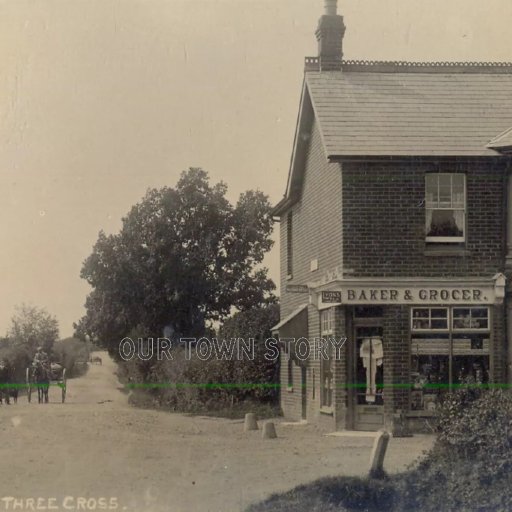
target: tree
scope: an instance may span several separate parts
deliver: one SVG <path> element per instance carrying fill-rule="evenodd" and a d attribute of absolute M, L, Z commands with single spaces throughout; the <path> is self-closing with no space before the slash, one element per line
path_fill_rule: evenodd
<path fill-rule="evenodd" d="M 210 186 L 208 174 L 202 169 L 192 168 L 182 173 L 175 188 L 150 189 L 140 203 L 136 204 L 124 219 L 119 234 L 107 235 L 101 232 L 91 254 L 83 264 L 81 275 L 93 288 L 86 300 L 86 316 L 76 325 L 78 333 L 94 333 L 104 345 L 113 347 L 134 328 L 144 328 L 149 336 L 162 336 L 164 331 L 176 337 L 201 335 L 209 323 L 227 317 L 234 307 L 241 311 L 276 300 L 272 293 L 275 286 L 267 276 L 267 270 L 260 265 L 265 254 L 271 247 L 272 220 L 268 198 L 260 191 L 249 191 L 242 194 L 234 207 L 226 198 L 227 187 L 223 182 Z"/>
<path fill-rule="evenodd" d="M 16 307 L 14 315 L 11 320 L 11 326 L 8 332 L 8 337 L 13 345 L 23 345 L 31 352 L 35 351 L 36 347 L 39 345 L 43 346 L 46 351 L 50 352 L 54 343 L 59 337 L 59 331 L 58 322 L 56 318 L 48 313 L 45 309 L 30 305 L 24 304 Z"/>

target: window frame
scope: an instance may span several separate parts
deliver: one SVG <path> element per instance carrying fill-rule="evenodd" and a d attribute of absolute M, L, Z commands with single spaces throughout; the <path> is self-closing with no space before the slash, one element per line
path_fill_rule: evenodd
<path fill-rule="evenodd" d="M 489 306 L 452 306 L 451 325 L 451 331 L 455 333 L 476 332 L 490 332 L 491 328 L 490 310 Z M 473 327 L 455 327 L 454 323 L 456 319 L 461 317 L 456 318 L 454 313 L 456 309 L 463 310 L 469 310 L 470 312 L 470 322 L 472 322 L 473 318 L 471 314 L 471 311 L 477 309 L 485 309 L 487 313 L 486 317 L 475 317 L 485 319 L 487 323 L 487 327 L 481 327 L 477 328 Z"/>
<path fill-rule="evenodd" d="M 328 412 L 332 411 L 334 396 L 334 372 L 332 354 L 332 346 L 329 345 L 330 350 L 328 354 L 330 358 L 328 368 L 326 368 L 326 360 L 322 358 L 320 360 L 320 390 L 319 394 L 320 398 L 320 408 Z M 335 307 L 330 307 L 321 311 L 320 312 L 320 334 L 322 339 L 326 336 L 331 336 L 334 334 L 335 314 Z M 327 370 L 330 374 L 329 385 L 325 387 L 325 373 Z"/>
<path fill-rule="evenodd" d="M 412 333 L 417 332 L 430 332 L 445 333 L 450 331 L 451 321 L 451 308 L 446 306 L 421 306 L 417 307 L 411 307 L 411 316 L 410 328 Z M 431 328 L 432 320 L 444 320 L 445 317 L 436 317 L 432 318 L 432 310 L 434 309 L 445 310 L 446 312 L 446 328 Z M 428 320 L 429 324 L 429 327 L 423 328 L 414 328 L 414 321 L 419 319 L 424 320 Z M 428 317 L 415 317 L 413 312 L 417 310 L 425 310 L 429 311 Z"/>
<path fill-rule="evenodd" d="M 446 171 L 441 173 L 427 173 L 425 176 L 425 239 L 426 243 L 462 243 L 466 242 L 467 226 L 467 178 L 465 173 L 457 172 L 447 173 Z M 462 236 L 428 236 L 427 225 L 428 211 L 463 211 L 463 232 Z M 463 207 L 439 207 L 439 199 L 440 177 L 442 176 L 450 176 L 450 190 L 451 194 L 450 201 L 453 206 L 453 176 L 461 176 L 463 179 Z M 428 177 L 437 176 L 437 199 L 438 207 L 429 207 L 429 204 L 427 200 L 427 183 Z"/>

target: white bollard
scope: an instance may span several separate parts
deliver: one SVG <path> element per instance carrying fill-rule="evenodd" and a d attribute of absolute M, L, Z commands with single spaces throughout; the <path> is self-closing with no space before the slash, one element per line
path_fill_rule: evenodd
<path fill-rule="evenodd" d="M 248 413 L 245 415 L 244 430 L 245 431 L 247 431 L 258 430 L 258 426 L 256 418 L 256 415 L 253 413 Z"/>
<path fill-rule="evenodd" d="M 277 436 L 274 423 L 269 421 L 268 421 L 264 423 L 262 433 L 262 438 L 267 439 L 272 439 L 277 438 Z"/>
<path fill-rule="evenodd" d="M 377 433 L 376 439 L 375 438 L 371 455 L 370 460 L 370 469 L 369 474 L 370 478 L 380 478 L 385 475 L 383 467 L 384 460 L 390 436 L 387 431 L 382 430 Z"/>

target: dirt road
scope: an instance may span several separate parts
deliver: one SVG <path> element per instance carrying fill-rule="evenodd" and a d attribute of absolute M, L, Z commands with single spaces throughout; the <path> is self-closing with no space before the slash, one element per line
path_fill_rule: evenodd
<path fill-rule="evenodd" d="M 293 426 L 277 425 L 278 440 L 262 440 L 260 431 L 244 433 L 242 421 L 187 416 L 132 408 L 115 375 L 115 364 L 102 352 L 103 366 L 91 365 L 86 376 L 68 381 L 67 403 L 60 404 L 60 388 L 51 387 L 49 404 L 27 403 L 26 397 L 21 397 L 18 405 L 0 406 L 0 510 L 124 510 L 134 512 L 229 512 L 242 510 L 250 503 L 264 498 L 273 492 L 282 491 L 322 476 L 343 474 L 353 475 L 366 473 L 372 439 L 367 437 L 324 437 L 309 426 Z M 403 468 L 431 444 L 432 438 L 417 436 L 413 438 L 391 440 L 387 463 L 388 470 L 395 471 Z"/>

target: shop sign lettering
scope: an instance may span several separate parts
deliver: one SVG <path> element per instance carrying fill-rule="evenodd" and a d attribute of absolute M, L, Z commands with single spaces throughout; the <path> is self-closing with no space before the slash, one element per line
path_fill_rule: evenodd
<path fill-rule="evenodd" d="M 495 301 L 494 287 L 471 288 L 457 287 L 435 288 L 431 287 L 425 288 L 420 287 L 414 288 L 400 287 L 392 288 L 351 287 L 321 292 L 321 303 L 370 304 L 423 304 L 489 304 Z"/>

